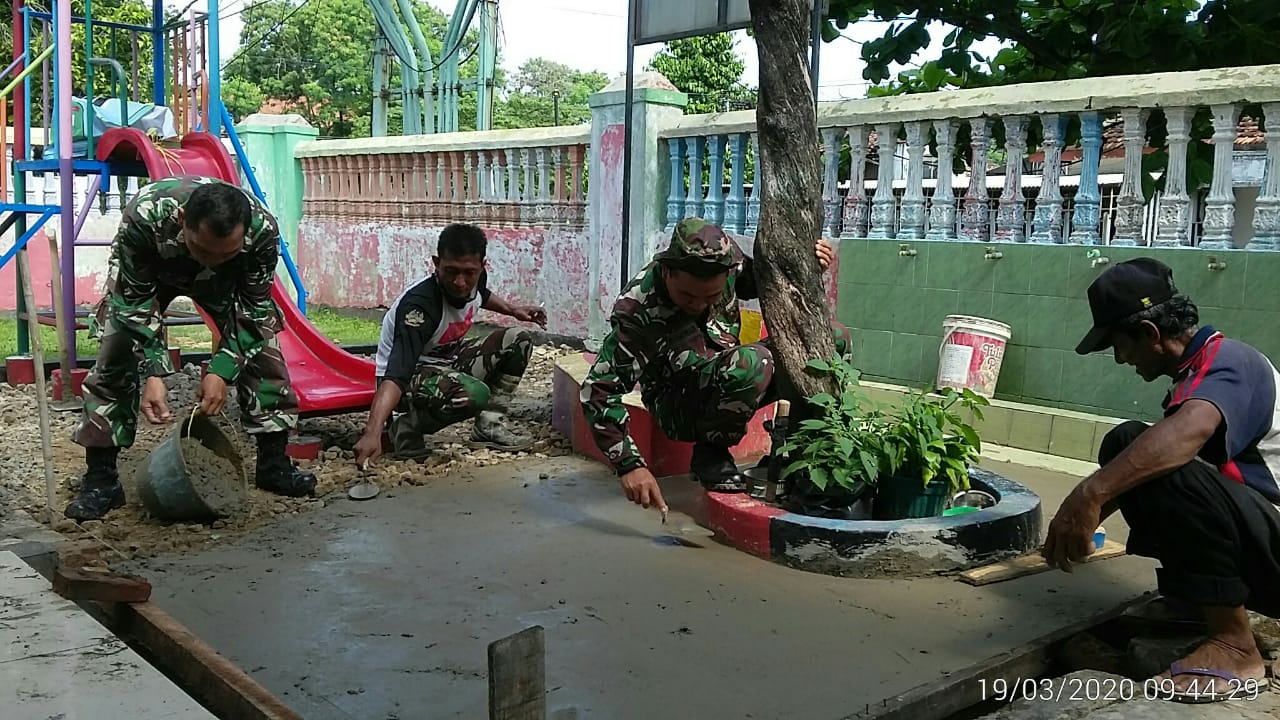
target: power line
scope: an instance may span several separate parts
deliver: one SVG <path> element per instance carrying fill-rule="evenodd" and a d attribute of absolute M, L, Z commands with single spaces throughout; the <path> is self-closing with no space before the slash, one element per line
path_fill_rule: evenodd
<path fill-rule="evenodd" d="M 300 4 L 293 9 L 269 30 L 265 32 L 256 40 L 252 43 L 241 48 L 234 57 L 220 69 L 224 71 L 229 68 L 248 51 L 258 46 L 269 36 L 275 32 L 298 12 L 307 5 L 310 0 L 303 0 Z"/>

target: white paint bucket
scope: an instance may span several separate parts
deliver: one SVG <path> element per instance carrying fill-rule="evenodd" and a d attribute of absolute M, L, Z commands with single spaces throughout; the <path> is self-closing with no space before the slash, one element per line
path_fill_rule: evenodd
<path fill-rule="evenodd" d="M 940 388 L 968 389 L 987 398 L 993 398 L 1006 346 L 1011 336 L 1011 328 L 1006 324 L 985 318 L 957 315 L 950 315 L 945 318 L 943 325 L 944 335 L 939 351 L 939 367 L 936 385 Z"/>

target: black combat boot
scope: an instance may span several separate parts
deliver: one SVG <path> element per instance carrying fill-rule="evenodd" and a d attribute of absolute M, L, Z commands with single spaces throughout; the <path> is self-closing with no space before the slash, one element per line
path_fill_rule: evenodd
<path fill-rule="evenodd" d="M 695 480 L 700 482 L 707 491 L 728 493 L 745 492 L 747 488 L 745 479 L 740 473 L 728 448 L 704 442 L 694 444 L 690 468 Z"/>
<path fill-rule="evenodd" d="M 257 434 L 257 458 L 255 483 L 258 488 L 281 495 L 292 497 L 300 497 L 312 494 L 316 484 L 315 474 L 297 469 L 286 454 L 286 447 L 288 440 L 288 432 L 277 432 Z"/>
<path fill-rule="evenodd" d="M 80 521 L 101 519 L 112 509 L 125 505 L 125 496 L 123 488 L 119 481 L 116 462 L 120 447 L 91 447 L 86 449 L 86 458 L 87 470 L 81 481 L 80 494 L 66 506 L 64 513 L 66 517 Z"/>

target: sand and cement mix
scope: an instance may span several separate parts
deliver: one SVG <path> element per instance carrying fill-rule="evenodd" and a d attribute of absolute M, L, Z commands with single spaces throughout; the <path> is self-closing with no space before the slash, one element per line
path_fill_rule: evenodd
<path fill-rule="evenodd" d="M 234 463 L 211 450 L 194 438 L 182 438 L 181 451 L 187 467 L 188 477 L 193 489 L 216 516 L 225 517 L 238 513 L 245 509 L 248 501 L 247 490 Z"/>

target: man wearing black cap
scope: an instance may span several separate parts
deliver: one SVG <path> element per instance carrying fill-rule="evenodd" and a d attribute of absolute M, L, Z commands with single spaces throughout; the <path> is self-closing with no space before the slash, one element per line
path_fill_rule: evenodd
<path fill-rule="evenodd" d="M 1155 259 L 1140 258 L 1111 267 L 1087 290 L 1094 324 L 1076 350 L 1082 355 L 1112 348 L 1117 363 L 1131 365 L 1147 383 L 1167 375 L 1174 383 L 1163 403 L 1164 419 L 1151 426 L 1136 421 L 1123 423 L 1108 433 L 1101 444 L 1098 471 L 1081 482 L 1065 500 L 1050 525 L 1043 555 L 1051 566 L 1069 570 L 1093 551 L 1092 536 L 1102 519 L 1119 509 L 1129 527 L 1128 553 L 1158 559 L 1158 586 L 1163 596 L 1201 608 L 1211 638 L 1161 675 L 1162 694 L 1181 701 L 1202 702 L 1248 696 L 1267 685 L 1264 662 L 1255 643 L 1246 608 L 1272 617 L 1280 616 L 1280 488 L 1280 376 L 1271 362 L 1249 344 L 1227 338 L 1210 326 L 1198 327 L 1198 308 L 1175 288 L 1171 269 Z"/>

